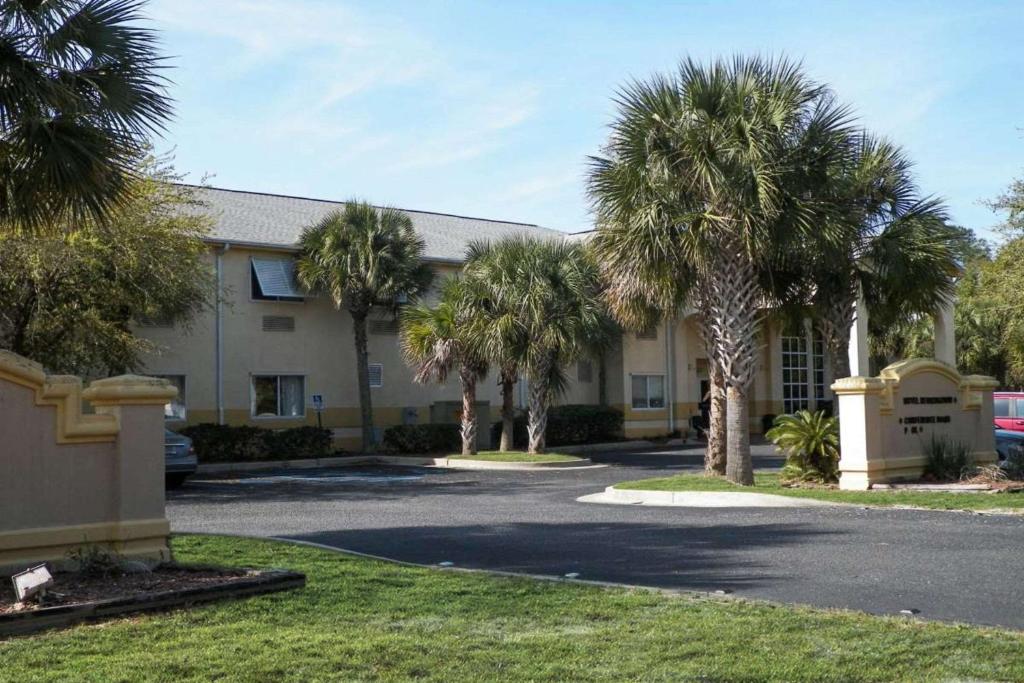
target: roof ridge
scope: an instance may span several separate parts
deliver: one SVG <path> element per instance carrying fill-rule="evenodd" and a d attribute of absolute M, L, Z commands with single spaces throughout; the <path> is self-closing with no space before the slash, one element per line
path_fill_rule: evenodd
<path fill-rule="evenodd" d="M 346 201 L 293 195 L 219 187 L 208 185 L 198 185 L 190 183 L 176 182 L 172 184 L 186 187 L 244 194 L 311 201 L 343 205 L 348 203 Z M 535 228 L 562 234 L 570 234 L 553 228 L 549 228 L 538 224 L 487 218 L 442 212 L 393 207 L 406 212 L 448 217 Z M 385 208 L 379 205 L 372 205 L 376 208 Z"/>

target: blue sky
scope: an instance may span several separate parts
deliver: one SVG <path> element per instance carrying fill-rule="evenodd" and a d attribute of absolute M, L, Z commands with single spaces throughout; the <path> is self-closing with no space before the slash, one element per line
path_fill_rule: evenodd
<path fill-rule="evenodd" d="M 614 113 L 613 92 L 629 79 L 671 69 L 684 54 L 703 59 L 736 53 L 784 54 L 802 60 L 811 77 L 831 84 L 867 127 L 902 144 L 916 162 L 921 188 L 947 200 L 954 221 L 985 233 L 999 218 L 980 202 L 998 194 L 1024 170 L 1024 6 L 1019 2 L 562 2 L 339 2 L 323 0 L 154 0 L 148 12 L 173 58 L 177 115 L 159 149 L 175 151 L 177 167 L 194 181 L 209 173 L 214 186 L 334 199 L 360 198 L 401 207 L 536 223 L 573 232 L 591 227 L 583 190 L 586 158 L 600 147 Z"/>

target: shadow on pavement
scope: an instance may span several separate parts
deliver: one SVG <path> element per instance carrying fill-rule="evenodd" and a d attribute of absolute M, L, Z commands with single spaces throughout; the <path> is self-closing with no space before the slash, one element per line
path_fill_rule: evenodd
<path fill-rule="evenodd" d="M 751 589 L 788 580 L 788 574 L 767 572 L 768 567 L 750 560 L 752 550 L 769 546 L 779 547 L 809 543 L 820 537 L 838 534 L 805 524 L 718 525 L 710 527 L 684 525 L 672 526 L 628 523 L 514 524 L 495 523 L 486 525 L 409 527 L 342 530 L 287 536 L 296 539 L 395 559 L 426 564 L 453 562 L 456 566 L 559 576 L 578 572 L 578 578 L 703 591 Z"/>

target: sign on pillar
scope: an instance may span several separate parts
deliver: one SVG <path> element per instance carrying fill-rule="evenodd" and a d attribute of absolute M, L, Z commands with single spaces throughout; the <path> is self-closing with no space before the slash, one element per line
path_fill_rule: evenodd
<path fill-rule="evenodd" d="M 936 438 L 964 444 L 978 466 L 997 461 L 994 441 L 992 392 L 999 385 L 994 378 L 974 375 L 962 376 L 949 364 L 929 359 L 914 359 L 899 362 L 885 368 L 878 377 L 854 376 L 837 380 L 831 387 L 839 401 L 841 451 L 840 470 L 840 489 L 866 490 L 873 484 L 920 478 L 925 464 L 925 450 L 930 440 Z"/>

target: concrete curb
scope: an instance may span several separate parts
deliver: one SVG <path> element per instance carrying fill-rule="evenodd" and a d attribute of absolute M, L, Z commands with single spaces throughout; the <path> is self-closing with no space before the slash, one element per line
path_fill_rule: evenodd
<path fill-rule="evenodd" d="M 825 501 L 815 499 L 791 497 L 762 493 L 702 491 L 665 491 L 618 489 L 614 486 L 610 486 L 600 493 L 587 495 L 577 498 L 577 502 L 629 505 L 663 506 L 701 508 L 729 508 L 746 507 L 769 508 L 825 507 L 850 507 L 848 503 Z"/>
<path fill-rule="evenodd" d="M 559 453 L 574 454 L 617 451 L 632 451 L 683 445 L 687 442 L 682 439 L 672 439 L 663 443 L 657 443 L 645 440 L 637 440 L 568 446 L 562 446 L 554 447 Z"/>
<path fill-rule="evenodd" d="M 559 470 L 606 467 L 606 465 L 597 465 L 587 458 L 582 458 L 576 461 L 528 462 L 503 462 L 466 459 L 452 459 L 438 458 L 435 462 L 435 466 L 452 469 L 473 470 Z"/>

